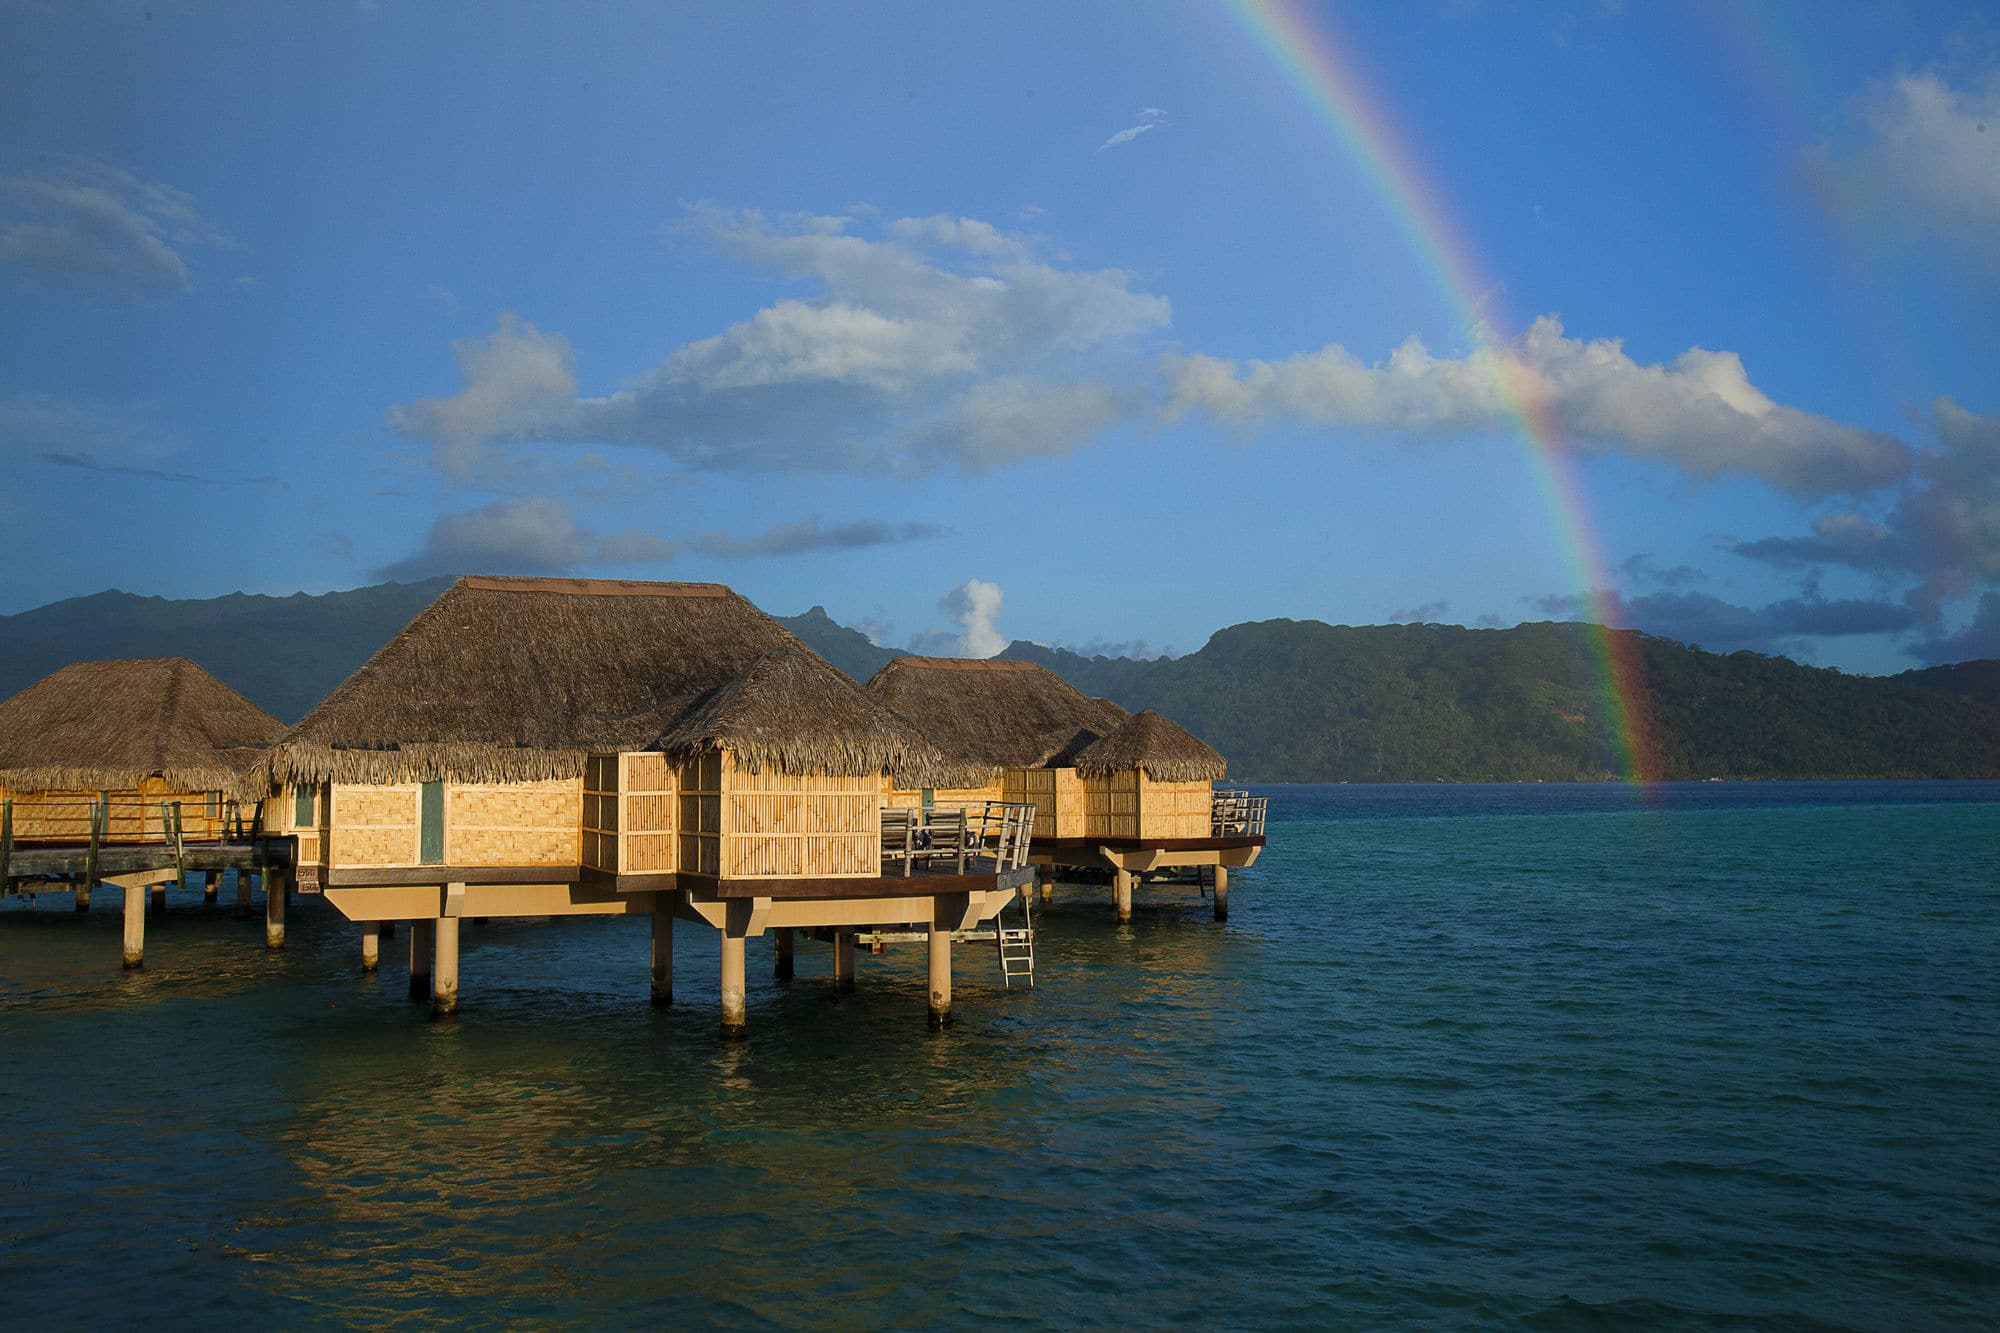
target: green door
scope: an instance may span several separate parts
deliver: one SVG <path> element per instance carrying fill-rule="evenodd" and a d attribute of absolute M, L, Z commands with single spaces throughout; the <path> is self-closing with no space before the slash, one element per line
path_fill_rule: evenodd
<path fill-rule="evenodd" d="M 440 864 L 443 859 L 444 829 L 444 795 L 442 781 L 422 783 L 420 811 L 420 864 Z"/>
<path fill-rule="evenodd" d="M 298 828 L 312 828 L 315 824 L 315 802 L 316 786 L 301 784 L 295 790 L 294 826 Z"/>

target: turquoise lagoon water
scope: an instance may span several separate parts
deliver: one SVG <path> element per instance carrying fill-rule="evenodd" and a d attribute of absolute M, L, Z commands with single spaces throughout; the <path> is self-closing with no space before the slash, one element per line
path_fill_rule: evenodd
<path fill-rule="evenodd" d="M 0 1327 L 367 1325 L 1270 1326 L 1324 1325 L 1894 1327 L 1991 1325 L 2000 1309 L 2000 784 L 1694 784 L 1642 797 L 1620 787 L 1272 787 L 1271 847 L 1235 884 L 1226 926 L 1187 890 L 1143 892 L 1133 925 L 1115 925 L 1102 889 L 1072 892 L 1042 917 L 1040 988 L 1005 993 L 985 948 L 960 948 L 955 1028 L 926 1032 L 921 946 L 863 960 L 859 994 L 835 1000 L 824 947 L 802 944 L 796 981 L 771 981 L 768 946 L 752 944 L 751 1040 L 717 1043 L 714 936 L 683 928 L 676 1009 L 648 1008 L 643 924 L 586 920 L 467 928 L 462 1018 L 437 1025 L 405 1000 L 401 968 L 361 976 L 354 932 L 317 903 L 295 907 L 288 951 L 266 957 L 260 928 L 183 896 L 149 926 L 147 971 L 121 975 L 115 895 L 79 919 L 62 896 L 0 908 Z"/>

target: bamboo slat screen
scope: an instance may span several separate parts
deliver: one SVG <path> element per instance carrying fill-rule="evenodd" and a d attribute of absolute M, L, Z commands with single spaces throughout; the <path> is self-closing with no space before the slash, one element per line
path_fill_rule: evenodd
<path fill-rule="evenodd" d="M 574 866 L 579 863 L 582 791 L 581 777 L 521 783 L 445 785 L 445 864 L 461 866 Z"/>
<path fill-rule="evenodd" d="M 580 864 L 615 874 L 619 868 L 619 809 L 618 794 L 620 767 L 619 757 L 615 755 L 590 756 L 586 762 L 582 794 Z"/>
<path fill-rule="evenodd" d="M 663 755 L 652 752 L 634 752 L 619 756 L 622 769 L 620 821 L 623 827 L 618 868 L 621 873 L 666 873 L 676 870 L 674 827 L 675 787 L 673 770 Z"/>
<path fill-rule="evenodd" d="M 1003 780 L 1003 799 L 1010 803 L 1033 803 L 1036 808 L 1033 836 L 1037 839 L 1082 837 L 1086 835 L 1084 790 L 1082 780 L 1074 768 L 1047 769 L 1009 769 Z"/>
<path fill-rule="evenodd" d="M 676 777 L 678 815 L 676 822 L 678 846 L 677 870 L 699 874 L 721 875 L 723 755 L 711 752 L 680 764 Z"/>
<path fill-rule="evenodd" d="M 331 800 L 332 816 L 328 864 L 335 867 L 352 868 L 408 867 L 418 864 L 418 802 L 420 787 L 416 784 L 333 784 Z"/>
<path fill-rule="evenodd" d="M 1140 836 L 1139 772 L 1132 770 L 1095 778 L 1083 778 L 1085 836 L 1130 838 Z"/>
<path fill-rule="evenodd" d="M 1139 784 L 1140 806 L 1139 836 L 1146 838 L 1206 838 L 1212 834 L 1213 795 L 1211 782 L 1203 781 L 1177 783 L 1155 782 L 1141 773 Z"/>
<path fill-rule="evenodd" d="M 722 861 L 728 878 L 872 877 L 880 874 L 880 786 L 877 777 L 788 776 L 769 769 L 757 774 L 732 764 L 726 776 Z"/>

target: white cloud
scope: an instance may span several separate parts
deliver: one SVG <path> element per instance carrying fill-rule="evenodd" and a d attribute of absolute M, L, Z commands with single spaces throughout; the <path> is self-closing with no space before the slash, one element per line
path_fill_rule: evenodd
<path fill-rule="evenodd" d="M 975 390 L 989 381 L 1062 382 L 1129 364 L 1131 340 L 1168 324 L 1168 301 L 1133 289 L 1129 275 L 1113 270 L 1079 270 L 1032 258 L 1027 243 L 970 219 L 893 220 L 876 236 L 855 235 L 847 218 L 797 217 L 774 222 L 758 214 L 697 208 L 687 226 L 722 253 L 747 265 L 818 288 L 810 297 L 780 299 L 720 333 L 684 345 L 607 397 L 578 397 L 568 342 L 508 315 L 491 335 L 454 344 L 464 385 L 457 394 L 410 403 L 390 413 L 396 429 L 433 442 L 446 469 L 462 474 L 482 462 L 482 446 L 497 442 L 596 443 L 651 446 L 689 470 L 924 469 L 941 461 L 986 465 L 978 450 L 1016 457 L 1025 450 L 987 431 L 959 449 L 939 427 L 970 410 L 976 422 L 1001 414 L 1004 404 Z M 1085 393 L 1058 386 L 1049 392 L 1075 430 Z M 1033 391 L 1011 391 L 1018 405 Z"/>
<path fill-rule="evenodd" d="M 815 518 L 776 526 L 764 532 L 745 537 L 716 533 L 695 534 L 683 540 L 688 549 L 705 554 L 727 558 L 799 554 L 814 551 L 859 549 L 924 540 L 941 535 L 947 530 L 930 523 L 865 520 L 830 526 L 820 524 Z"/>
<path fill-rule="evenodd" d="M 2000 64 L 1973 76 L 1966 87 L 1956 86 L 1939 72 L 1904 73 L 1878 81 L 1852 103 L 1849 132 L 1818 145 L 1808 153 L 1808 164 L 1835 205 L 1916 240 L 1944 236 L 1978 254 L 1987 262 L 2000 266 Z"/>
<path fill-rule="evenodd" d="M 1158 107 L 1148 107 L 1141 110 L 1134 124 L 1113 134 L 1100 145 L 1099 152 L 1131 142 L 1146 133 L 1166 124 L 1166 113 Z"/>
<path fill-rule="evenodd" d="M 1004 649 L 1009 641 L 998 632 L 996 621 L 1003 601 L 1002 589 L 996 584 L 973 578 L 958 585 L 938 603 L 938 610 L 957 623 L 957 631 L 932 629 L 916 635 L 911 651 L 927 655 L 943 655 L 989 659 Z"/>
<path fill-rule="evenodd" d="M 1438 357 L 1412 337 L 1381 363 L 1367 365 L 1338 344 L 1276 362 L 1235 363 L 1200 355 L 1168 358 L 1169 419 L 1198 414 L 1241 424 L 1282 417 L 1345 431 L 1385 431 L 1411 438 L 1445 438 L 1504 429 L 1518 403 L 1547 414 L 1571 447 L 1667 463 L 1697 477 L 1752 476 L 1799 496 L 1871 491 L 1900 480 L 1910 469 L 1910 449 L 1900 441 L 1776 403 L 1751 384 L 1736 354 L 1692 348 L 1667 365 L 1637 363 L 1617 339 L 1569 339 L 1557 317 L 1546 314 L 1512 343 L 1484 346 L 1461 357 Z"/>
<path fill-rule="evenodd" d="M 972 386 L 946 413 L 914 438 L 922 449 L 956 459 L 961 472 L 982 472 L 1035 457 L 1060 457 L 1072 453 L 1139 409 L 1134 396 L 1110 385 L 1090 382 L 1052 383 L 1003 378 Z"/>
<path fill-rule="evenodd" d="M 0 177 L 0 264 L 11 264 L 50 281 L 83 287 L 133 299 L 187 289 L 192 284 L 184 252 L 199 246 L 227 245 L 226 239 L 200 217 L 189 194 L 88 159 L 68 158 L 45 170 Z"/>
<path fill-rule="evenodd" d="M 640 531 L 600 535 L 578 526 L 567 501 L 550 496 L 503 500 L 466 513 L 439 516 L 422 547 L 410 556 L 377 569 L 377 578 L 420 579 L 439 574 L 479 573 L 562 574 L 582 565 L 610 565 L 670 560 L 675 548 L 657 536 Z"/>

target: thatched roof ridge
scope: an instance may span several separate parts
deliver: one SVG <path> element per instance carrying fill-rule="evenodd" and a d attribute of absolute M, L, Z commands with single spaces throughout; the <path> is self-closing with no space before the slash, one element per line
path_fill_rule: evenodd
<path fill-rule="evenodd" d="M 750 603 L 721 584 L 475 576 L 461 578 L 301 721 L 272 751 L 270 773 L 277 782 L 528 781 L 578 776 L 588 754 L 649 749 L 692 706 L 775 648 L 811 649 Z"/>
<path fill-rule="evenodd" d="M 1098 777 L 1139 768 L 1155 781 L 1172 782 L 1214 781 L 1226 775 L 1226 761 L 1217 751 L 1153 709 L 1145 709 L 1079 753 L 1075 765 L 1083 776 Z"/>
<path fill-rule="evenodd" d="M 889 662 L 868 683 L 867 690 L 929 737 L 949 760 L 981 769 L 985 780 L 1008 768 L 1067 766 L 1075 754 L 1125 721 L 1125 712 L 1107 701 L 1091 699 L 1039 664 L 1025 661 L 902 657 Z"/>
<path fill-rule="evenodd" d="M 948 785 L 950 774 L 941 754 L 923 735 L 815 653 L 782 646 L 767 652 L 731 681 L 708 694 L 687 711 L 658 739 L 656 747 L 674 759 L 726 749 L 754 773 L 768 765 L 792 777 L 818 773 L 848 777 L 892 773 L 903 786 Z"/>
<path fill-rule="evenodd" d="M 216 791 L 245 800 L 257 793 L 253 774 L 269 746 L 284 734 L 284 725 L 186 657 L 96 661 L 71 664 L 0 703 L 0 787 L 12 791 L 132 790 L 153 776 L 186 793 Z"/>

